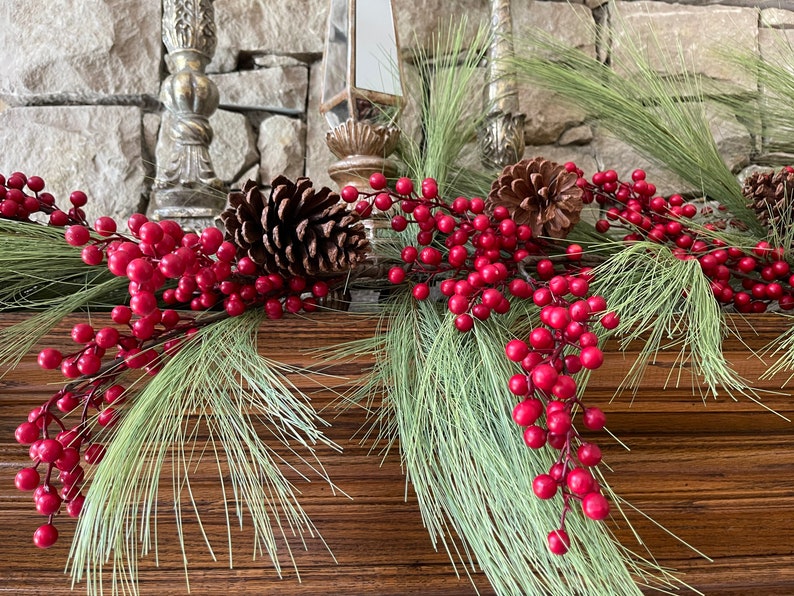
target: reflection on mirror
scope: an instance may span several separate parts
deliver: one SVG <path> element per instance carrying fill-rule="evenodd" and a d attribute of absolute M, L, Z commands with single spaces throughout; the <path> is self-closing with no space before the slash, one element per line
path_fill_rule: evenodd
<path fill-rule="evenodd" d="M 344 93 L 348 77 L 347 69 L 348 47 L 349 43 L 348 34 L 348 0 L 332 0 L 329 15 L 321 102 L 325 104 L 330 103 L 338 96 Z M 326 116 L 332 127 L 346 120 L 349 116 L 343 100 L 342 105 L 336 106 L 345 112 L 344 116 L 338 113 L 335 119 L 342 118 L 335 123 L 331 121 L 330 112 Z M 338 111 L 335 107 L 333 111 Z"/>
<path fill-rule="evenodd" d="M 365 0 L 356 3 L 355 83 L 356 87 L 394 96 L 402 96 L 398 64 L 398 51 L 395 28 L 390 0 Z"/>

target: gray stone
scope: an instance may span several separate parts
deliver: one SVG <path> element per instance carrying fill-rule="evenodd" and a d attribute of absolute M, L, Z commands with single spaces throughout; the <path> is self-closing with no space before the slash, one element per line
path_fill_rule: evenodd
<path fill-rule="evenodd" d="M 645 57 L 650 67 L 657 72 L 676 75 L 691 70 L 716 82 L 751 91 L 755 89 L 755 81 L 753 76 L 736 68 L 718 53 L 727 46 L 736 52 L 756 52 L 758 41 L 758 9 L 717 5 L 705 6 L 685 6 L 662 2 L 640 1 L 633 2 L 617 1 L 617 15 L 611 18 L 613 29 L 612 64 L 620 73 L 636 73 L 637 54 Z"/>
<path fill-rule="evenodd" d="M 0 94 L 9 103 L 20 104 L 57 99 L 93 100 L 110 95 L 134 96 L 141 95 L 156 96 L 159 88 L 161 48 L 160 3 L 122 0 L 86 0 L 79 2 L 64 0 L 3 0 L 3 34 L 0 46 Z"/>
<path fill-rule="evenodd" d="M 304 175 L 304 165 L 306 126 L 299 119 L 276 115 L 262 121 L 259 129 L 258 146 L 260 157 L 260 178 L 268 184 L 279 175 L 283 175 L 293 180 Z"/>
<path fill-rule="evenodd" d="M 514 32 L 517 42 L 516 47 L 520 49 L 522 39 L 538 31 L 546 33 L 563 42 L 568 46 L 580 49 L 591 56 L 595 56 L 595 44 L 596 30 L 591 10 L 587 6 L 561 2 L 532 1 L 528 2 L 513 2 L 512 9 Z"/>
<path fill-rule="evenodd" d="M 706 110 L 711 132 L 715 140 L 719 152 L 729 169 L 736 171 L 750 163 L 750 155 L 756 151 L 752 138 L 747 128 L 740 123 L 737 119 L 707 105 Z"/>
<path fill-rule="evenodd" d="M 159 134 L 161 119 L 160 114 L 152 113 L 143 113 L 143 139 L 144 159 L 150 161 L 146 165 L 154 168 L 156 159 L 156 154 L 157 142 Z"/>
<path fill-rule="evenodd" d="M 38 175 L 44 178 L 48 190 L 53 193 L 59 205 L 68 206 L 68 196 L 72 190 L 81 189 L 89 196 L 89 202 L 85 209 L 90 224 L 101 215 L 112 216 L 121 224 L 137 209 L 145 188 L 145 171 L 141 154 L 142 141 L 141 110 L 136 107 L 102 106 L 71 106 L 67 107 L 28 107 L 10 108 L 0 113 L 0 172 L 23 171 L 29 175 Z"/>
<path fill-rule="evenodd" d="M 794 11 L 778 8 L 766 8 L 761 10 L 760 17 L 760 24 L 762 27 L 781 28 L 794 26 Z"/>
<path fill-rule="evenodd" d="M 575 47 L 595 58 L 595 28 L 591 11 L 583 5 L 570 5 L 566 3 L 546 2 L 531 2 L 527 4 L 517 4 L 514 10 L 514 30 L 519 40 L 536 29 L 552 35 L 570 47 Z M 565 130 L 581 124 L 584 120 L 584 112 L 560 100 L 558 96 L 551 92 L 540 88 L 529 82 L 524 81 L 519 84 L 519 99 L 520 109 L 526 114 L 525 139 L 528 145 L 543 145 L 555 143 Z M 516 50 L 519 55 L 522 50 L 519 43 Z"/>
<path fill-rule="evenodd" d="M 274 68 L 296 66 L 306 66 L 305 62 L 294 57 L 274 54 L 258 54 L 253 56 L 253 61 L 257 68 Z"/>
<path fill-rule="evenodd" d="M 323 53 L 328 3 L 317 0 L 291 0 L 287 2 L 269 2 L 262 0 L 215 0 L 214 4 L 218 41 L 214 59 L 208 67 L 208 72 L 229 72 L 235 69 L 241 52 L 259 54 L 283 54 L 302 57 L 318 57 Z"/>
<path fill-rule="evenodd" d="M 658 193 L 666 196 L 677 193 L 696 193 L 697 189 L 639 154 L 633 147 L 609 135 L 600 129 L 596 129 L 592 145 L 595 152 L 597 166 L 598 170 L 614 169 L 622 179 L 628 179 L 634 169 L 642 169 L 646 171 L 648 182 L 653 183 L 657 188 Z"/>
<path fill-rule="evenodd" d="M 575 163 L 579 168 L 583 170 L 584 174 L 589 177 L 599 169 L 595 158 L 594 147 L 589 145 L 560 147 L 555 145 L 533 145 L 525 147 L 524 156 L 525 159 L 531 159 L 535 157 L 542 157 L 558 163 L 563 164 L 570 161 Z"/>
<path fill-rule="evenodd" d="M 257 183 L 261 182 L 260 181 L 260 169 L 258 163 L 251 168 L 245 172 L 235 181 L 231 183 L 230 188 L 233 189 L 241 189 L 248 180 L 253 180 Z"/>
<path fill-rule="evenodd" d="M 245 116 L 241 114 L 224 110 L 217 110 L 209 120 L 214 134 L 210 149 L 210 155 L 216 175 L 225 182 L 230 182 L 237 179 L 241 173 L 249 168 L 258 161 L 255 138 L 252 130 Z"/>
<path fill-rule="evenodd" d="M 559 137 L 558 144 L 563 146 L 572 145 L 583 145 L 591 142 L 593 138 L 593 133 L 592 128 L 588 125 L 582 125 L 569 128 Z"/>
<path fill-rule="evenodd" d="M 283 110 L 293 113 L 302 113 L 305 109 L 308 80 L 308 68 L 304 66 L 293 66 L 261 69 L 222 74 L 209 75 L 218 86 L 221 106 L 243 109 L 274 111 Z"/>
<path fill-rule="evenodd" d="M 322 82 L 321 78 L 322 67 L 319 61 L 312 64 L 310 68 L 309 85 L 309 99 L 306 116 L 307 125 L 305 175 L 312 179 L 315 186 L 327 186 L 333 189 L 337 188 L 336 184 L 327 173 L 328 167 L 337 160 L 327 146 L 325 139 L 329 126 L 325 119 L 319 112 Z"/>
<path fill-rule="evenodd" d="M 452 2 L 445 0 L 394 0 L 393 3 L 399 41 L 402 48 L 423 49 L 430 50 L 435 46 L 439 31 L 448 32 L 451 22 L 455 27 L 460 21 L 461 15 L 466 15 L 467 19 L 465 25 L 465 39 L 472 39 L 479 25 L 488 23 L 489 19 L 488 3 L 481 0 L 459 0 Z"/>

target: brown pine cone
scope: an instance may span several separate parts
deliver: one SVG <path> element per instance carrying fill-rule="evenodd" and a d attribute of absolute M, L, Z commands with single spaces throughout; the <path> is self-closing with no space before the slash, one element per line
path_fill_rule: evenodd
<path fill-rule="evenodd" d="M 582 190 L 576 186 L 577 173 L 567 172 L 564 166 L 540 157 L 526 159 L 505 168 L 497 179 L 493 182 L 486 204 L 491 211 L 498 206 L 506 207 L 517 224 L 530 226 L 534 235 L 560 239 L 565 237 L 579 220 L 583 206 L 582 199 Z"/>
<path fill-rule="evenodd" d="M 294 183 L 282 175 L 272 181 L 272 189 L 268 198 L 264 199 L 256 182 L 248 181 L 242 190 L 229 193 L 229 207 L 220 216 L 226 228 L 227 236 L 238 248 L 238 255 L 249 257 L 266 272 L 298 276 L 319 276 L 341 272 L 349 269 L 365 259 L 370 247 L 364 227 L 356 213 L 348 211 L 343 203 L 339 202 L 339 195 L 324 187 L 315 191 L 309 178 L 298 178 Z"/>
<path fill-rule="evenodd" d="M 794 206 L 794 169 L 786 167 L 779 171 L 763 171 L 755 172 L 746 178 L 742 191 L 750 206 L 754 211 L 759 221 L 772 231 L 776 231 L 780 235 L 784 235 L 788 226 L 792 220 L 791 210 Z"/>

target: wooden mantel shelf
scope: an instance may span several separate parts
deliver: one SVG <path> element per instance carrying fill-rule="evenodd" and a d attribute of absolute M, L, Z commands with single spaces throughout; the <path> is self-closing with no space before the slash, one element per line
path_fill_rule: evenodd
<path fill-rule="evenodd" d="M 638 394 L 613 397 L 615 386 L 632 361 L 608 345 L 607 364 L 591 378 L 587 399 L 607 411 L 610 430 L 631 448 L 630 453 L 605 438 L 605 458 L 614 471 L 608 478 L 617 492 L 670 531 L 711 557 L 710 563 L 638 515 L 632 521 L 659 563 L 679 570 L 688 583 L 707 595 L 794 595 L 794 425 L 744 398 L 736 402 L 727 397 L 703 401 L 684 378 L 679 387 L 663 388 L 673 359 L 663 357 L 650 369 Z M 383 461 L 352 437 L 365 421 L 362 411 L 352 410 L 344 413 L 328 412 L 329 436 L 345 449 L 343 455 L 326 452 L 323 460 L 332 479 L 349 497 L 336 493 L 320 481 L 301 485 L 304 506 L 338 560 L 336 564 L 318 539 L 308 541 L 309 550 L 296 552 L 302 582 L 287 565 L 281 580 L 265 560 L 252 561 L 245 531 L 235 533 L 234 569 L 230 569 L 221 538 L 217 563 L 210 558 L 196 532 L 190 568 L 191 595 L 246 594 L 293 596 L 314 594 L 400 596 L 411 594 L 456 596 L 477 593 L 466 578 L 458 579 L 444 552 L 435 552 L 423 527 L 413 492 L 406 489 L 396 452 Z M 13 474 L 28 461 L 25 448 L 14 443 L 14 427 L 51 394 L 58 375 L 39 370 L 32 354 L 0 381 L 0 529 L 0 593 L 60 595 L 84 591 L 79 584 L 71 593 L 69 579 L 63 573 L 74 522 L 66 518 L 59 523 L 62 539 L 52 550 L 40 551 L 31 544 L 32 532 L 40 522 L 28 494 L 13 489 Z M 375 320 L 347 315 L 322 315 L 311 318 L 290 318 L 262 327 L 262 350 L 284 362 L 311 364 L 303 350 L 372 334 Z M 164 497 L 161 509 L 159 568 L 151 557 L 140 564 L 141 595 L 187 594 L 168 504 Z M 779 319 L 764 315 L 751 318 L 757 336 L 743 321 L 737 321 L 750 348 L 759 348 L 775 338 L 781 328 Z M 724 350 L 745 377 L 755 381 L 766 366 L 737 341 L 727 340 Z M 201 499 L 208 504 L 204 519 L 211 533 L 220 533 L 224 520 L 215 485 L 207 483 Z M 794 403 L 786 390 L 780 392 L 781 379 L 761 385 L 778 393 L 764 396 L 764 403 L 786 417 L 794 418 Z M 318 409 L 328 405 L 333 394 L 307 386 Z M 639 548 L 624 524 L 613 526 L 617 536 L 628 548 Z M 362 366 L 346 364 L 334 371 L 354 383 Z M 70 319 L 47 344 L 66 346 Z M 480 594 L 493 594 L 482 574 L 473 575 Z M 23 315 L 3 315 L 3 325 L 18 321 Z"/>

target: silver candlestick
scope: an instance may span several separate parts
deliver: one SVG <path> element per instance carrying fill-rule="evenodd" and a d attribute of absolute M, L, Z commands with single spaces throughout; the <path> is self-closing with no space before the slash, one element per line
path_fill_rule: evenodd
<path fill-rule="evenodd" d="M 160 135 L 161 153 L 168 156 L 164 163 L 159 163 L 152 196 L 153 202 L 152 215 L 154 219 L 175 219 L 188 228 L 199 228 L 210 225 L 225 205 L 224 184 L 215 174 L 208 150 L 214 134 L 208 120 L 218 107 L 219 97 L 217 87 L 204 72 L 214 53 L 217 41 L 212 0 L 163 0 L 162 34 L 168 53 L 166 60 L 171 74 L 163 82 L 160 98 L 166 109 L 163 119 L 164 134 Z"/>
<path fill-rule="evenodd" d="M 512 20 L 510 0 L 491 0 L 491 25 L 493 40 L 489 50 L 485 99 L 486 107 L 489 111 L 479 132 L 479 145 L 482 164 L 489 168 L 502 168 L 521 159 L 524 149 L 524 125 L 525 115 L 519 112 L 518 93 L 515 75 L 504 61 L 513 55 L 512 30 Z"/>

